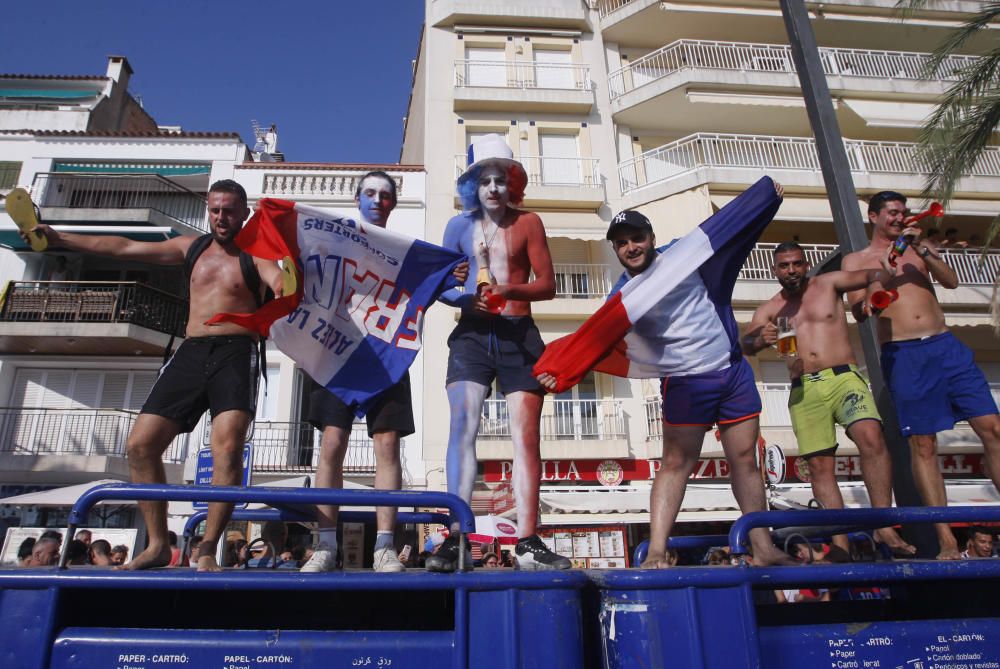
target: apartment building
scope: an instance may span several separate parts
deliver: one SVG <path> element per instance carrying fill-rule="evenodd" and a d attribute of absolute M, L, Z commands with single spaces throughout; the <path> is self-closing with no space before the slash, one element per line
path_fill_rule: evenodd
<path fill-rule="evenodd" d="M 778 241 L 798 240 L 815 264 L 837 248 L 834 226 L 778 3 L 771 0 L 510 0 L 499 4 L 465 0 L 426 0 L 426 23 L 417 56 L 401 161 L 423 163 L 427 171 L 427 236 L 440 241 L 447 220 L 458 211 L 453 182 L 464 168 L 464 148 L 483 133 L 502 134 L 530 175 L 524 207 L 541 213 L 558 277 L 556 299 L 533 305 L 535 318 L 547 342 L 575 330 L 600 304 L 621 269 L 603 238 L 612 214 L 621 209 L 637 209 L 650 217 L 661 243 L 688 232 L 765 173 L 786 186 L 786 201 L 742 271 L 734 299 L 739 322 L 745 325 L 756 307 L 779 288 L 770 276 L 770 251 Z M 867 196 L 886 188 L 917 196 L 925 178 L 913 148 L 918 127 L 951 80 L 922 81 L 919 72 L 933 46 L 977 8 L 978 2 L 934 2 L 905 23 L 895 17 L 894 0 L 836 0 L 808 4 L 851 165 L 863 221 Z M 571 391 L 546 399 L 542 422 L 543 522 L 557 526 L 648 522 L 648 484 L 662 447 L 656 384 L 594 374 Z M 1000 390 L 1000 356 L 986 312 L 1000 254 L 992 251 L 985 269 L 977 268 L 974 251 L 947 251 L 946 258 L 960 273 L 962 288 L 939 292 L 955 334 L 974 349 L 991 382 Z M 991 149 L 959 185 L 943 226 L 959 228 L 963 239 L 980 234 L 1000 208 L 1000 148 Z M 484 466 L 479 495 L 500 512 L 509 507 L 510 442 L 503 399 L 488 400 L 476 448 Z M 711 431 L 680 520 L 728 520 L 737 514 L 730 492 L 715 483 L 727 476 L 718 443 Z M 794 458 L 797 448 L 787 412 L 788 380 L 783 363 L 767 352 L 753 362 L 764 401 L 762 436 Z M 444 405 L 445 338 L 457 319 L 455 312 L 436 308 L 426 319 L 424 393 L 428 406 Z M 979 444 L 965 425 L 942 436 L 943 452 L 958 458 L 953 473 L 982 477 Z M 429 487 L 442 488 L 448 423 L 425 423 L 424 447 Z M 840 465 L 845 478 L 858 480 L 856 451 L 845 436 Z M 975 58 L 996 31 L 990 28 L 968 54 L 955 55 L 948 66 L 955 69 Z M 809 498 L 803 491 L 789 489 L 786 495 Z"/>

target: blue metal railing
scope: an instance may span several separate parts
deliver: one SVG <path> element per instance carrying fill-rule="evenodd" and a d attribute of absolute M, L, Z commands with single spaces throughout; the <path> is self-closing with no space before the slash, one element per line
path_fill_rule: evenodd
<path fill-rule="evenodd" d="M 263 503 L 290 514 L 314 516 L 313 506 L 319 504 L 346 506 L 443 507 L 450 511 L 450 522 L 459 524 L 459 535 L 475 531 L 474 515 L 467 503 L 457 496 L 442 492 L 433 492 L 329 489 L 325 488 L 298 489 L 261 487 L 152 485 L 119 483 L 109 483 L 91 488 L 80 496 L 70 511 L 66 536 L 73 537 L 78 526 L 84 522 L 91 508 L 100 501 L 114 500 L 214 502 L 235 503 L 240 502 Z M 69 544 L 68 540 L 63 545 L 58 567 L 65 570 Z M 464 565 L 464 551 L 459 551 L 461 569 Z"/>

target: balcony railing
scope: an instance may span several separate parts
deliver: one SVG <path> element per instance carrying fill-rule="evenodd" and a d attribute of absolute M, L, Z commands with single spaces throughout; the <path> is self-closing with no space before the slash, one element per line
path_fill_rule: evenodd
<path fill-rule="evenodd" d="M 604 18 L 611 13 L 633 1 L 634 0 L 597 0 L 597 6 L 600 18 Z"/>
<path fill-rule="evenodd" d="M 467 60 L 455 60 L 455 86 L 460 88 L 467 87 L 479 87 L 513 89 L 592 90 L 588 65 L 514 61 Z"/>
<path fill-rule="evenodd" d="M 18 281 L 9 283 L 0 313 L 0 322 L 69 322 L 92 323 L 130 323 L 168 334 L 183 335 L 186 323 L 187 303 L 184 299 L 144 284 L 135 282 L 108 282 Z"/>
<path fill-rule="evenodd" d="M 599 166 L 599 160 L 595 158 L 529 156 L 514 157 L 524 166 L 528 179 L 528 185 L 533 186 L 594 187 L 601 185 Z M 456 178 L 464 173 L 467 168 L 467 155 L 457 153 L 455 157 L 456 171 Z"/>
<path fill-rule="evenodd" d="M 254 423 L 249 440 L 254 445 L 253 468 L 257 472 L 313 473 L 319 461 L 321 433 L 306 422 L 282 422 L 260 421 Z M 375 474 L 374 442 L 367 436 L 367 425 L 362 421 L 353 424 L 344 463 L 344 472 L 348 474 Z M 210 444 L 211 424 L 205 430 L 204 445 Z"/>
<path fill-rule="evenodd" d="M 293 174 L 273 173 L 264 175 L 263 195 L 297 195 L 353 198 L 357 189 L 358 183 L 363 173 L 353 174 Z M 397 188 L 397 192 L 401 192 L 403 187 L 403 178 L 398 176 L 394 178 Z"/>
<path fill-rule="evenodd" d="M 611 289 L 613 281 L 609 273 L 609 266 L 602 264 L 554 264 L 557 298 L 586 299 L 603 298 L 607 296 Z"/>
<path fill-rule="evenodd" d="M 712 70 L 796 74 L 790 46 L 763 44 L 691 40 L 680 40 L 650 53 L 609 74 L 609 92 L 613 99 L 647 84 L 684 70 Z M 924 80 L 925 69 L 930 60 L 930 54 L 914 52 L 884 51 L 820 47 L 819 52 L 824 73 L 829 76 L 872 78 L 884 80 Z M 954 55 L 948 57 L 937 71 L 936 79 L 940 81 L 955 81 L 959 71 L 975 64 L 979 59 L 974 56 Z"/>
<path fill-rule="evenodd" d="M 955 270 L 961 285 L 976 285 L 991 286 L 1000 271 L 1000 251 L 988 250 L 985 264 L 981 269 L 979 265 L 982 250 L 977 248 L 957 249 L 941 248 L 939 252 L 947 264 Z M 758 243 L 751 252 L 739 275 L 739 280 L 772 280 L 773 250 L 778 245 L 769 243 Z M 810 264 L 816 266 L 826 257 L 840 248 L 835 245 L 820 245 L 800 244 Z"/>
<path fill-rule="evenodd" d="M 757 387 L 762 401 L 762 412 L 760 416 L 760 424 L 761 428 L 791 429 L 791 420 L 788 408 L 788 401 L 790 393 L 790 383 L 758 383 Z M 647 427 L 647 440 L 656 440 L 662 438 L 662 424 L 661 401 L 660 396 L 646 397 L 645 408 Z M 1000 384 L 991 384 L 990 389 L 995 401 L 1000 405 Z"/>
<path fill-rule="evenodd" d="M 148 209 L 156 211 L 186 226 L 207 232 L 206 211 L 206 200 L 196 193 L 162 176 L 150 175 L 39 173 L 35 177 L 32 189 L 36 203 L 41 208 L 94 209 Z"/>
<path fill-rule="evenodd" d="M 548 400 L 543 405 L 541 419 L 541 440 L 581 439 L 594 440 L 620 439 L 625 437 L 625 424 L 620 400 Z M 506 400 L 487 400 L 484 404 L 479 433 L 478 438 L 512 439 Z"/>
<path fill-rule="evenodd" d="M 65 409 L 0 407 L 0 454 L 32 456 L 45 455 L 112 456 L 124 457 L 126 440 L 137 417 L 137 412 L 114 409 Z M 188 434 L 176 437 L 162 456 L 165 463 L 182 463 L 187 456 Z"/>
<path fill-rule="evenodd" d="M 722 168 L 805 171 L 818 173 L 820 169 L 814 138 L 704 133 L 697 133 L 641 154 L 620 164 L 619 175 L 623 192 L 629 192 L 648 185 L 666 181 L 701 168 Z M 851 172 L 859 173 L 926 175 L 929 169 L 918 154 L 915 143 L 844 140 Z M 1000 147 L 987 147 L 976 163 L 964 176 L 1000 177 Z"/>

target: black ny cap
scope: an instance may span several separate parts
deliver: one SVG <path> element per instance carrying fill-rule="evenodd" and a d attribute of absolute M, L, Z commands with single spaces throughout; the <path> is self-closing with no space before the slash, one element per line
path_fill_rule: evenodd
<path fill-rule="evenodd" d="M 653 229 L 647 217 L 637 211 L 627 210 L 619 213 L 613 218 L 607 232 L 606 239 L 611 240 L 616 233 L 622 228 L 631 228 L 653 233 Z"/>

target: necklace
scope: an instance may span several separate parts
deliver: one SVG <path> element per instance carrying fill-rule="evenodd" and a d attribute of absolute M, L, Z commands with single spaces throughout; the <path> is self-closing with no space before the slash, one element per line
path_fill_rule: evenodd
<path fill-rule="evenodd" d="M 500 229 L 498 224 L 491 222 L 494 228 L 491 235 L 487 236 L 486 220 L 481 220 L 481 227 L 485 246 L 487 250 L 491 248 L 493 242 Z"/>

